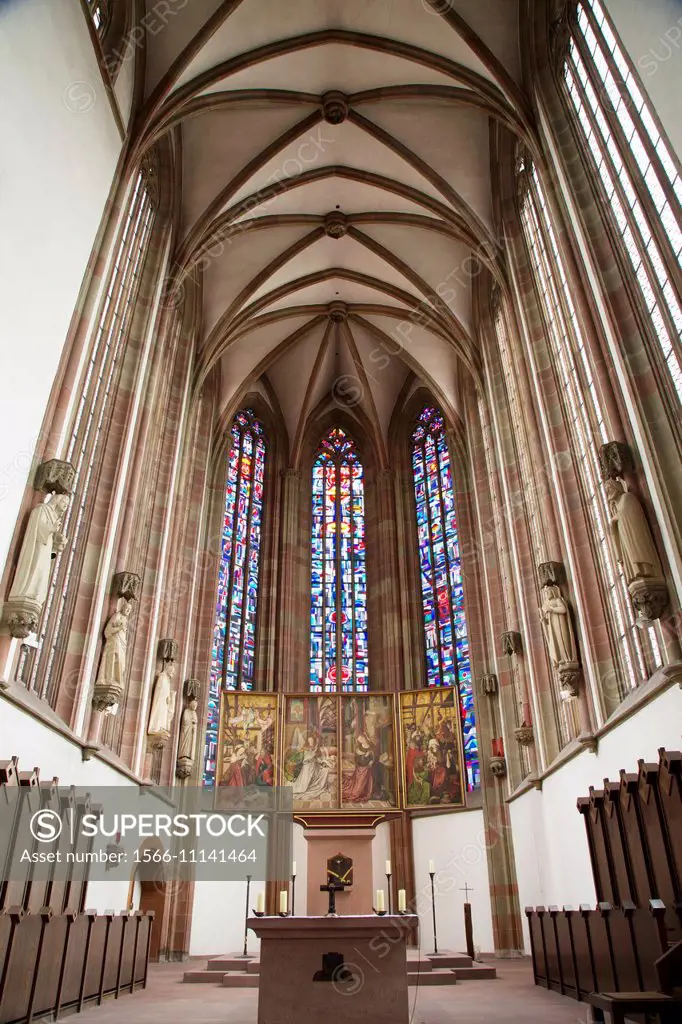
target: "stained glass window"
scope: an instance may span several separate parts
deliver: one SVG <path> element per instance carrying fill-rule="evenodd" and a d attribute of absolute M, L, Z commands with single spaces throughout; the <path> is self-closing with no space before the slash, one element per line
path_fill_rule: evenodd
<path fill-rule="evenodd" d="M 368 690 L 368 658 L 364 478 L 363 469 L 354 442 L 339 428 L 334 428 L 325 437 L 314 461 L 312 479 L 311 641 L 310 662 L 310 688 L 313 692 L 364 691 Z"/>
<path fill-rule="evenodd" d="M 642 297 L 678 400 L 682 403 L 682 298 L 677 271 L 682 255 L 682 180 L 670 146 L 658 130 L 646 94 L 642 91 L 610 23 L 602 0 L 580 0 L 575 10 L 573 32 L 564 69 L 567 92 L 575 113 L 574 123 L 581 134 L 605 203 L 609 207 Z"/>
<path fill-rule="evenodd" d="M 421 587 L 424 618 L 427 686 L 456 686 L 459 694 L 468 789 L 472 790 L 480 785 L 480 772 L 468 633 L 464 607 L 463 587 L 451 462 L 445 434 L 443 417 L 434 407 L 426 406 L 420 415 L 412 437 L 412 456 L 417 522 Z"/>
<path fill-rule="evenodd" d="M 232 427 L 222 535 L 222 546 L 212 650 L 205 754 L 204 785 L 214 785 L 215 776 L 220 697 L 221 690 L 253 690 L 257 607 L 263 508 L 263 497 L 266 448 L 262 426 L 250 409 L 237 414 Z"/>

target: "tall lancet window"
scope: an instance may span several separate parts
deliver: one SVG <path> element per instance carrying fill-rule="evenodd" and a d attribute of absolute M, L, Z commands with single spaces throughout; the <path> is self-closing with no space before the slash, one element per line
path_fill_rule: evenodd
<path fill-rule="evenodd" d="M 221 690 L 253 690 L 254 683 L 256 627 L 263 512 L 263 502 L 266 449 L 263 428 L 250 409 L 237 414 L 232 426 L 222 531 L 222 548 L 218 579 L 218 591 L 212 649 L 205 756 L 204 785 L 214 785 L 215 779 L 220 697 Z"/>
<path fill-rule="evenodd" d="M 655 340 L 661 367 L 666 369 L 678 403 L 682 401 L 682 290 L 678 268 L 682 255 L 682 177 L 670 146 L 659 130 L 649 102 L 610 23 L 603 0 L 578 0 L 572 19 L 572 32 L 563 72 L 568 100 L 575 116 L 571 119 L 582 143 L 586 160 L 591 164 L 591 176 L 604 208 L 610 211 L 619 247 L 648 316 L 651 336 Z M 652 51 L 638 62 L 648 76 L 658 69 Z"/>
<path fill-rule="evenodd" d="M 412 457 L 416 510 L 426 658 L 426 681 L 428 686 L 457 686 L 460 703 L 468 790 L 480 786 L 480 773 L 467 623 L 465 613 L 462 575 L 451 463 L 442 414 L 431 406 L 423 408 L 412 436 Z"/>
<path fill-rule="evenodd" d="M 313 692 L 368 691 L 367 586 L 366 573 L 364 473 L 354 442 L 339 428 L 334 428 L 327 435 L 320 446 L 314 462 L 312 477 L 311 639 L 310 662 L 310 688 Z"/>

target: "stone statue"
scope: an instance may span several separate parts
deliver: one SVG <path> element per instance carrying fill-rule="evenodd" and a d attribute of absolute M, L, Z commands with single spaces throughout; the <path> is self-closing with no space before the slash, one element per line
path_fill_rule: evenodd
<path fill-rule="evenodd" d="M 152 703 L 148 727 L 148 735 L 167 738 L 170 734 L 175 711 L 176 694 L 172 689 L 172 681 L 175 675 L 176 667 L 174 662 L 167 662 L 158 676 L 154 688 Z"/>
<path fill-rule="evenodd" d="M 133 605 L 121 596 L 117 602 L 116 609 L 104 628 L 104 644 L 98 673 L 95 685 L 94 701 L 103 708 L 112 708 L 119 703 L 124 691 L 127 650 L 127 632 Z"/>
<path fill-rule="evenodd" d="M 189 777 L 193 769 L 198 725 L 198 717 L 197 713 L 198 701 L 193 698 L 189 702 L 182 715 L 178 750 L 176 772 L 177 776 L 181 778 Z"/>
<path fill-rule="evenodd" d="M 626 581 L 629 585 L 635 580 L 645 579 L 664 580 L 660 561 L 644 510 L 639 499 L 634 493 L 626 491 L 620 479 L 608 479 L 605 484 L 606 493 L 612 514 L 611 529 L 618 560 L 622 565 Z"/>
<path fill-rule="evenodd" d="M 40 504 L 34 508 L 30 514 L 19 557 L 17 568 L 12 587 L 6 602 L 6 617 L 13 635 L 24 637 L 36 629 L 48 592 L 52 557 L 63 549 L 65 542 L 60 530 L 69 502 L 69 496 L 64 494 L 51 494 Z"/>
<path fill-rule="evenodd" d="M 549 584 L 542 588 L 542 604 L 540 609 L 543 629 L 552 665 L 556 668 L 565 663 L 575 664 L 577 660 L 577 649 L 569 609 L 561 594 L 559 587 L 555 585 Z"/>

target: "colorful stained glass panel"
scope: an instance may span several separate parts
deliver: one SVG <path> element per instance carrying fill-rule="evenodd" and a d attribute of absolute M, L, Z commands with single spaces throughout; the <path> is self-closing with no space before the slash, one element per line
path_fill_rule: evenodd
<path fill-rule="evenodd" d="M 364 691 L 368 690 L 367 650 L 367 614 L 364 485 L 363 468 L 352 440 L 339 428 L 334 428 L 323 440 L 313 466 L 312 483 L 311 619 L 310 688 L 313 692 Z"/>
<path fill-rule="evenodd" d="M 215 785 L 220 699 L 221 690 L 252 690 L 254 681 L 257 604 L 263 510 L 264 477 L 266 449 L 262 426 L 249 409 L 236 415 L 232 428 L 226 488 L 215 620 L 213 636 L 208 704 L 208 718 L 204 762 L 204 785 Z"/>
<path fill-rule="evenodd" d="M 412 456 L 426 659 L 426 677 L 428 686 L 456 687 L 459 695 L 467 781 L 467 787 L 470 791 L 480 785 L 480 772 L 468 635 L 464 606 L 464 598 L 451 464 L 442 415 L 434 407 L 426 406 L 420 415 L 412 437 Z"/>

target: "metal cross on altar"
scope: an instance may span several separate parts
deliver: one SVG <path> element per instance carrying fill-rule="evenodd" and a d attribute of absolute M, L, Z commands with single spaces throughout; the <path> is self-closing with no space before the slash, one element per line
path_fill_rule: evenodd
<path fill-rule="evenodd" d="M 337 916 L 336 911 L 335 902 L 336 892 L 343 891 L 346 886 L 342 883 L 327 882 L 328 884 L 320 886 L 320 892 L 328 892 L 329 902 L 328 916 Z"/>
<path fill-rule="evenodd" d="M 460 891 L 465 891 L 465 902 L 468 902 L 468 895 L 469 891 L 474 892 L 472 891 L 476 891 L 472 888 L 468 887 L 467 883 L 466 882 L 464 887 L 460 888 Z"/>

